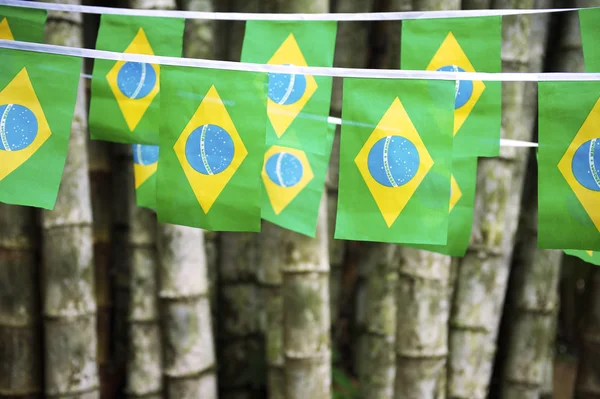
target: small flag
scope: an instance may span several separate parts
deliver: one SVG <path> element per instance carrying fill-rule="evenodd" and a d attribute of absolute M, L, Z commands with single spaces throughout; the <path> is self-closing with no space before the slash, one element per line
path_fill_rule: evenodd
<path fill-rule="evenodd" d="M 132 148 L 134 167 L 134 176 L 136 195 L 136 202 L 138 206 L 152 209 L 156 209 L 156 174 L 158 163 L 159 146 L 135 144 Z"/>
<path fill-rule="evenodd" d="M 0 40 L 14 40 L 21 41 L 42 43 L 44 39 L 45 24 L 47 16 L 46 10 L 31 9 L 27 8 L 8 6 L 0 6 Z"/>
<path fill-rule="evenodd" d="M 600 72 L 600 46 L 598 43 L 598 39 L 600 36 L 600 8 L 591 8 L 589 9 L 582 9 L 578 11 L 579 16 L 583 50 L 585 66 L 586 72 Z"/>
<path fill-rule="evenodd" d="M 94 63 L 91 91 L 89 126 L 92 139 L 132 144 L 158 145 L 158 129 L 160 118 L 160 85 L 161 69 L 160 65 L 136 62 L 113 61 L 97 59 Z M 96 46 L 97 49 L 124 53 L 180 57 L 182 53 L 182 43 L 184 20 L 175 18 L 141 17 L 110 15 L 102 15 Z"/>
<path fill-rule="evenodd" d="M 257 73 L 164 66 L 161 87 L 164 95 L 161 101 L 161 114 L 159 164 L 157 175 L 157 214 L 161 222 L 198 227 L 208 230 L 231 231 L 260 231 L 261 185 L 260 176 L 265 150 L 267 74 Z"/>
<path fill-rule="evenodd" d="M 452 72 L 501 72 L 501 17 L 486 17 L 482 18 L 429 19 L 409 20 L 403 22 L 402 29 L 401 68 L 408 70 L 422 70 Z M 489 156 L 493 157 L 499 155 L 501 119 L 501 82 L 491 82 L 460 80 L 455 83 L 454 145 L 453 150 L 454 156 L 465 157 Z"/>
<path fill-rule="evenodd" d="M 466 158 L 453 158 L 452 165 L 451 184 L 449 210 L 448 240 L 446 245 L 410 245 L 413 247 L 452 256 L 464 256 L 469 244 L 472 229 L 474 205 L 476 183 L 477 177 L 477 158 L 468 157 Z"/>
<path fill-rule="evenodd" d="M 0 57 L 3 61 L 0 65 L 0 201 L 10 204 L 32 206 L 47 209 L 53 209 L 56 199 L 65 161 L 77 93 L 81 63 L 79 58 L 5 49 L 0 49 Z"/>
<path fill-rule="evenodd" d="M 591 264 L 600 266 L 600 252 L 587 251 L 583 250 L 564 250 L 564 252 L 568 255 L 577 257 Z"/>
<path fill-rule="evenodd" d="M 454 82 L 429 80 L 344 79 L 343 117 L 341 143 L 338 211 L 335 238 L 344 239 L 413 244 L 446 244 L 448 229 L 448 218 L 450 198 L 450 174 L 452 158 L 452 124 L 454 109 Z"/>
<path fill-rule="evenodd" d="M 265 190 L 263 194 L 262 218 L 287 229 L 312 237 L 315 236 L 320 201 L 323 193 L 329 160 L 335 132 L 336 124 L 330 124 L 324 147 L 325 154 L 317 154 L 295 148 L 274 145 L 266 150 L 262 173 L 263 186 Z"/>
<path fill-rule="evenodd" d="M 299 74 L 271 73 L 268 79 L 268 94 L 267 107 L 268 119 L 267 144 L 276 144 L 280 146 L 300 148 L 306 152 L 324 155 L 328 152 L 326 143 L 328 130 L 327 119 L 329 115 L 332 85 L 332 78 Z M 332 67 L 333 61 L 337 25 L 335 21 L 314 21 L 292 22 L 270 21 L 247 21 L 241 58 L 243 62 L 278 65 L 313 66 Z"/>
<path fill-rule="evenodd" d="M 538 247 L 546 249 L 561 249 L 565 248 L 600 251 L 600 82 L 539 82 L 539 177 L 538 182 L 539 192 Z"/>

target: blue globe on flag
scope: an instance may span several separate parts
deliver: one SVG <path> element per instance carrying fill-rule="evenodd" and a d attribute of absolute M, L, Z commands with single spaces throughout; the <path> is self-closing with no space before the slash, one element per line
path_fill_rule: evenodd
<path fill-rule="evenodd" d="M 232 162 L 235 150 L 234 143 L 229 133 L 221 127 L 211 124 L 205 124 L 197 128 L 191 133 L 187 139 L 185 147 L 185 154 L 188 161 L 192 168 L 198 172 L 207 175 L 212 175 L 220 173 L 226 169 Z"/>
<path fill-rule="evenodd" d="M 279 73 L 269 73 L 268 93 L 268 97 L 274 102 L 281 105 L 289 105 L 295 103 L 302 97 L 306 90 L 307 84 L 306 77 L 303 75 Z"/>
<path fill-rule="evenodd" d="M 285 152 L 280 152 L 270 156 L 265 165 L 266 173 L 270 180 L 279 186 L 285 188 L 294 186 L 300 182 L 303 176 L 304 170 L 302 163 L 299 158 L 292 154 Z"/>
<path fill-rule="evenodd" d="M 146 97 L 154 88 L 157 82 L 156 72 L 152 66 L 148 63 L 130 62 L 126 62 L 120 69 L 117 76 L 117 82 L 119 90 L 127 97 L 133 99 L 140 99 Z"/>
<path fill-rule="evenodd" d="M 132 145 L 133 159 L 135 163 L 144 166 L 153 164 L 158 161 L 159 153 L 159 147 L 154 145 L 147 145 L 136 144 Z"/>
<path fill-rule="evenodd" d="M 600 138 L 595 138 L 584 143 L 577 149 L 573 157 L 572 164 L 572 171 L 577 181 L 586 188 L 593 191 L 600 191 Z"/>
<path fill-rule="evenodd" d="M 33 111 L 26 107 L 18 104 L 5 104 L 0 106 L 0 150 L 11 151 L 16 151 L 24 149 L 30 145 L 36 138 L 38 131 L 38 121 Z"/>
<path fill-rule="evenodd" d="M 409 140 L 400 136 L 388 136 L 380 139 L 375 143 L 369 152 L 367 162 L 369 171 L 372 177 L 379 183 L 387 187 L 398 187 L 404 185 L 414 178 L 417 172 L 420 162 L 419 154 L 415 145 Z"/>
<path fill-rule="evenodd" d="M 473 82 L 468 80 L 460 80 L 456 81 L 455 102 L 455 110 L 465 105 L 471 97 L 473 92 Z M 464 69 L 455 65 L 451 65 L 449 66 L 445 66 L 437 69 L 437 71 L 446 72 L 465 72 Z"/>

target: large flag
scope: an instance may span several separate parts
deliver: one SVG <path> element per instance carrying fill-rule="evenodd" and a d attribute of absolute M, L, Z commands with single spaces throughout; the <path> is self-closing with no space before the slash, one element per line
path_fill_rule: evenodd
<path fill-rule="evenodd" d="M 492 73 L 501 72 L 501 17 L 487 17 L 481 18 L 425 19 L 402 21 L 401 68 L 409 70 L 424 70 L 452 72 L 487 72 Z M 454 156 L 466 157 L 489 156 L 498 156 L 501 124 L 501 82 L 491 82 L 460 80 L 455 85 L 454 145 L 453 150 Z"/>
<path fill-rule="evenodd" d="M 136 204 L 141 207 L 152 209 L 156 209 L 156 173 L 158 164 L 159 146 L 135 144 L 132 148 L 134 167 L 134 176 L 136 195 Z"/>
<path fill-rule="evenodd" d="M 70 57 L 5 49 L 0 49 L 0 140 L 0 201 L 5 203 L 53 209 L 56 199 L 65 162 L 81 67 L 81 58 Z"/>
<path fill-rule="evenodd" d="M 47 14 L 46 10 L 31 9 L 11 6 L 0 6 L 0 39 L 5 40 L 12 40 L 32 42 L 44 42 L 44 33 Z"/>
<path fill-rule="evenodd" d="M 452 159 L 452 123 L 454 111 L 454 81 L 421 80 L 344 79 L 338 210 L 335 238 L 343 239 L 415 244 L 446 244 L 447 237 L 451 182 L 450 175 Z"/>
<path fill-rule="evenodd" d="M 564 252 L 568 255 L 577 257 L 589 263 L 600 266 L 600 252 L 587 251 L 583 250 L 564 250 Z"/>
<path fill-rule="evenodd" d="M 539 155 L 538 160 L 539 176 L 538 180 L 539 194 L 538 244 L 539 248 L 570 249 L 600 251 L 600 82 L 539 82 Z"/>
<path fill-rule="evenodd" d="M 261 207 L 261 171 L 265 148 L 267 85 L 267 74 L 258 73 L 164 66 L 161 87 L 162 92 L 159 161 L 157 176 L 157 212 L 159 221 L 211 230 L 232 231 L 259 231 Z"/>
<path fill-rule="evenodd" d="M 585 66 L 586 72 L 600 72 L 600 46 L 598 43 L 598 39 L 600 36 L 600 8 L 593 8 L 591 9 L 583 9 L 578 11 L 579 15 Z"/>
<path fill-rule="evenodd" d="M 267 145 L 277 145 L 285 147 L 297 147 L 304 151 L 325 155 L 328 151 L 327 138 L 332 82 L 332 78 L 299 74 L 271 73 L 269 79 L 267 112 L 268 118 Z M 242 62 L 248 62 L 264 64 L 331 67 L 333 63 L 337 25 L 335 21 L 318 22 L 247 21 L 241 58 Z"/>
<path fill-rule="evenodd" d="M 304 152 L 296 146 L 292 147 L 286 147 L 275 145 L 269 147 L 265 153 L 262 176 L 264 190 L 262 197 L 262 218 L 282 227 L 311 237 L 315 236 L 320 201 L 323 193 L 330 155 L 336 128 L 336 124 L 330 124 L 325 145 L 325 154 L 320 154 L 308 151 Z"/>
<path fill-rule="evenodd" d="M 160 65 L 134 62 L 115 61 L 95 59 L 92 81 L 89 126 L 92 139 L 132 144 L 141 144 L 158 145 L 158 129 L 160 118 L 160 85 L 161 69 Z M 137 54 L 180 57 L 182 52 L 182 40 L 185 20 L 174 18 L 140 17 L 109 15 L 102 15 L 96 46 L 100 50 Z"/>
<path fill-rule="evenodd" d="M 452 163 L 451 184 L 449 208 L 448 239 L 446 245 L 410 245 L 414 247 L 452 256 L 464 256 L 469 244 L 472 229 L 474 205 L 475 194 L 477 175 L 477 157 L 454 157 Z"/>

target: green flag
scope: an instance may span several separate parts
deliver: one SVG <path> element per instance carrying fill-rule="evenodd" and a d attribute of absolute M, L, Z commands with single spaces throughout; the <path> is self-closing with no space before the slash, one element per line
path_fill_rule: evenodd
<path fill-rule="evenodd" d="M 564 252 L 568 255 L 577 257 L 589 263 L 600 266 L 600 252 L 587 251 L 581 250 L 564 250 Z"/>
<path fill-rule="evenodd" d="M 263 185 L 262 217 L 278 225 L 309 236 L 314 236 L 318 214 L 333 138 L 327 122 L 330 106 L 332 78 L 298 74 L 270 73 L 268 83 L 266 149 L 262 174 Z M 332 66 L 337 26 L 335 22 L 309 22 L 249 21 L 246 26 L 241 58 L 243 62 L 280 65 L 315 66 Z"/>
<path fill-rule="evenodd" d="M 538 247 L 548 249 L 574 249 L 600 251 L 600 82 L 539 82 L 539 154 L 538 165 L 539 173 L 538 184 L 539 192 Z"/>
<path fill-rule="evenodd" d="M 11 6 L 0 6 L 0 39 L 5 40 L 12 40 L 43 43 L 44 39 L 45 24 L 47 16 L 46 10 L 31 9 Z"/>
<path fill-rule="evenodd" d="M 158 145 L 158 129 L 160 118 L 160 79 L 162 66 L 153 64 L 96 59 L 94 65 L 91 90 L 89 125 L 92 139 L 123 143 Z M 141 17 L 110 15 L 102 15 L 96 46 L 97 49 L 117 52 L 177 57 L 181 57 L 184 20 L 173 18 Z"/>
<path fill-rule="evenodd" d="M 155 210 L 156 206 L 156 174 L 158 162 L 159 146 L 135 144 L 132 148 L 134 167 L 134 175 L 136 195 L 136 202 L 138 206 Z"/>
<path fill-rule="evenodd" d="M 401 68 L 408 70 L 435 70 L 449 72 L 483 72 L 496 73 L 501 72 L 501 17 L 410 20 L 403 21 L 402 30 Z M 460 157 L 499 156 L 500 129 L 501 125 L 501 82 L 490 82 L 461 80 L 456 83 L 455 94 L 454 137 L 453 154 Z"/>
<path fill-rule="evenodd" d="M 282 227 L 311 237 L 315 237 L 320 201 L 323 193 L 329 160 L 335 132 L 336 125 L 330 123 L 325 145 L 325 154 L 303 151 L 298 146 L 286 147 L 275 145 L 269 147 L 265 154 L 262 175 L 263 184 L 262 205 L 262 218 Z"/>
<path fill-rule="evenodd" d="M 598 40 L 600 37 L 600 8 L 594 8 L 592 9 L 583 9 L 578 11 L 579 15 L 583 50 L 584 55 L 585 67 L 586 72 L 600 72 L 600 47 Z"/>
<path fill-rule="evenodd" d="M 450 173 L 452 158 L 452 129 L 454 94 L 454 82 L 430 80 L 344 79 L 343 118 L 340 155 L 339 200 L 335 238 L 344 239 L 414 244 L 446 244 L 448 229 L 448 214 L 450 198 Z"/>
<path fill-rule="evenodd" d="M 269 120 L 266 139 L 268 146 L 274 145 L 299 148 L 306 152 L 325 155 L 329 150 L 326 144 L 328 127 L 327 122 L 330 106 L 332 78 L 319 76 L 271 73 L 269 77 L 269 82 L 267 110 Z M 275 21 L 247 21 L 241 58 L 242 62 L 247 62 L 264 64 L 331 67 L 333 63 L 337 23 L 333 21 L 322 22 L 318 21 L 289 22 Z"/>
<path fill-rule="evenodd" d="M 5 49 L 0 49 L 0 96 L 0 201 L 5 203 L 53 209 L 56 199 L 65 161 L 76 99 L 80 72 L 82 63 L 79 58 Z"/>
<path fill-rule="evenodd" d="M 410 245 L 414 247 L 452 256 L 464 256 L 469 244 L 472 229 L 474 205 L 476 183 L 477 177 L 477 158 L 469 157 L 464 158 L 453 158 L 452 164 L 451 185 L 449 211 L 448 236 L 448 240 L 446 245 Z"/>
<path fill-rule="evenodd" d="M 237 231 L 259 231 L 261 207 L 261 171 L 265 148 L 267 74 L 259 73 L 163 66 L 162 86 L 159 164 L 157 179 L 157 214 L 161 222 L 198 227 L 208 230 Z"/>

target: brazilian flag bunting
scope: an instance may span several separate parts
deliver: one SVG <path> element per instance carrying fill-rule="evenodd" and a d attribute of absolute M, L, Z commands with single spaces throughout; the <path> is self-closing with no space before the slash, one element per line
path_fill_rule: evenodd
<path fill-rule="evenodd" d="M 0 49 L 0 141 L 0 201 L 5 203 L 53 209 L 55 203 L 66 158 L 69 138 L 76 100 L 79 77 L 82 63 L 80 58 L 5 49 Z"/>
<path fill-rule="evenodd" d="M 403 20 L 402 29 L 401 68 L 408 70 L 424 70 L 454 72 L 483 72 L 496 73 L 501 72 L 501 17 L 494 17 Z M 454 108 L 455 108 L 453 130 L 454 138 L 453 155 L 460 157 L 475 157 L 479 156 L 494 157 L 499 155 L 501 120 L 501 82 L 490 82 L 462 80 L 456 82 Z"/>
<path fill-rule="evenodd" d="M 157 176 L 157 209 L 158 219 L 163 222 L 202 228 L 207 230 L 234 231 L 260 231 L 261 187 L 260 177 L 265 148 L 267 88 L 267 75 L 260 73 L 163 66 L 159 160 Z"/>
<path fill-rule="evenodd" d="M 328 124 L 332 84 L 332 78 L 299 74 L 271 73 L 268 78 L 268 98 L 267 103 L 268 123 L 266 139 L 268 145 L 299 148 L 305 152 L 324 155 L 328 152 L 327 142 Z M 308 66 L 332 67 L 333 62 L 337 25 L 335 21 L 309 21 L 299 22 L 277 21 L 247 21 L 246 26 L 241 61 L 262 64 Z"/>
<path fill-rule="evenodd" d="M 475 157 L 454 157 L 452 163 L 451 184 L 449 210 L 448 240 L 446 245 L 412 245 L 413 247 L 452 256 L 464 256 L 469 244 L 472 229 L 474 205 L 475 194 L 477 175 L 477 163 L 478 159 Z"/>
<path fill-rule="evenodd" d="M 538 160 L 539 176 L 538 183 L 539 195 L 538 248 L 600 251 L 600 82 L 539 82 L 539 156 Z"/>
<path fill-rule="evenodd" d="M 579 16 L 585 67 L 586 72 L 600 72 L 600 44 L 597 42 L 600 37 L 600 8 L 592 8 L 590 9 L 583 9 L 578 11 Z"/>
<path fill-rule="evenodd" d="M 0 6 L 0 39 L 42 43 L 44 39 L 45 24 L 47 16 L 46 10 L 31 9 L 11 6 Z"/>
<path fill-rule="evenodd" d="M 332 77 L 314 77 L 310 75 L 278 73 L 272 73 L 268 76 L 266 145 L 262 175 L 263 187 L 262 218 L 288 229 L 310 236 L 315 234 L 320 200 L 322 195 L 333 138 L 333 131 L 328 125 L 332 83 Z M 280 22 L 248 21 L 246 28 L 241 58 L 242 62 L 283 65 L 332 67 L 337 26 L 335 22 Z"/>
<path fill-rule="evenodd" d="M 452 163 L 452 123 L 454 111 L 454 81 L 420 80 L 344 79 L 343 115 L 340 156 L 339 198 L 335 238 L 396 243 L 445 245 L 447 241 L 451 182 L 450 175 Z"/>
<path fill-rule="evenodd" d="M 155 210 L 156 206 L 156 174 L 158 162 L 159 146 L 135 144 L 132 147 L 135 186 L 136 194 L 136 202 L 138 206 Z"/>
<path fill-rule="evenodd" d="M 275 145 L 270 146 L 265 153 L 262 174 L 263 187 L 262 202 L 262 218 L 282 227 L 311 237 L 315 237 L 319 207 L 325 184 L 325 180 L 335 132 L 336 124 L 330 124 L 325 144 L 325 155 L 312 152 L 305 152 L 297 147 L 286 147 Z"/>
<path fill-rule="evenodd" d="M 92 81 L 89 123 L 91 139 L 132 144 L 158 145 L 158 129 L 160 117 L 160 90 L 161 66 L 147 63 L 115 61 L 95 59 Z M 102 15 L 96 47 L 100 50 L 137 54 L 181 57 L 184 25 L 184 19 L 151 17 L 141 17 L 110 15 Z"/>
<path fill-rule="evenodd" d="M 577 257 L 589 263 L 600 266 L 600 252 L 587 251 L 583 250 L 564 250 L 564 252 L 568 255 Z"/>

